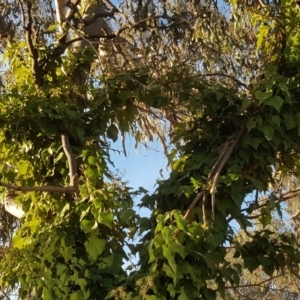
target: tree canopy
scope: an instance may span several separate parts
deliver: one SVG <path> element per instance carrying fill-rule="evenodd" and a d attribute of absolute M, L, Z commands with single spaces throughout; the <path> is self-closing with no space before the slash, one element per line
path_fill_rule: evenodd
<path fill-rule="evenodd" d="M 300 299 L 298 284 L 300 255 L 297 225 L 299 221 L 300 121 L 299 85 L 300 57 L 300 17 L 298 1 L 230 0 L 224 2 L 209 0 L 141 0 L 116 2 L 92 0 L 70 1 L 10 0 L 1 2 L 0 39 L 2 48 L 0 103 L 0 181 L 3 203 L 0 213 L 1 219 L 0 283 L 3 300 L 16 291 L 20 299 L 179 299 L 245 299 L 269 295 L 276 299 L 272 290 L 281 289 L 280 297 Z M 137 145 L 156 139 L 160 141 L 167 156 L 170 170 L 169 178 L 160 181 L 153 195 L 141 187 L 135 191 L 113 170 L 114 162 L 111 158 L 113 143 L 120 139 L 126 157 L 125 139 L 133 136 Z M 134 200 L 151 211 L 149 218 L 139 216 L 134 208 Z M 294 280 L 290 291 L 282 288 L 288 280 Z M 135 254 L 138 262 L 130 261 Z"/>

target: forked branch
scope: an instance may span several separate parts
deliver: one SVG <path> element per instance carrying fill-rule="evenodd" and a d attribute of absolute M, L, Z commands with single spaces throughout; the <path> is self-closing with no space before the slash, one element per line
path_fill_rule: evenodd
<path fill-rule="evenodd" d="M 210 192 L 211 196 L 212 214 L 212 219 L 214 219 L 215 209 L 215 200 L 216 202 L 215 196 L 217 189 L 217 183 L 222 170 L 224 166 L 231 156 L 234 149 L 241 138 L 245 130 L 245 127 L 242 128 L 235 139 L 227 141 L 222 148 L 221 152 L 216 162 L 213 166 L 209 174 L 208 173 L 207 182 L 209 186 L 211 184 Z M 201 198 L 202 200 L 203 222 L 206 224 L 207 220 L 205 211 L 206 197 L 207 196 L 205 191 L 200 191 L 197 195 L 192 202 L 186 212 L 183 218 L 186 220 L 190 220 L 192 216 L 195 207 Z"/>

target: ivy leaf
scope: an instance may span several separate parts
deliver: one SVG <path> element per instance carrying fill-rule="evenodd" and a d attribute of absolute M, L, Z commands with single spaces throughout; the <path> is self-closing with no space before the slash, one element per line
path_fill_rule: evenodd
<path fill-rule="evenodd" d="M 47 289 L 44 290 L 43 299 L 46 300 L 54 300 L 56 299 L 53 295 L 51 290 Z"/>
<path fill-rule="evenodd" d="M 268 141 L 271 141 L 273 137 L 274 133 L 274 127 L 271 125 L 266 123 L 264 124 L 260 127 L 260 130 L 264 133 L 265 137 Z"/>
<path fill-rule="evenodd" d="M 220 245 L 223 241 L 224 237 L 223 234 L 218 234 L 214 235 L 211 235 L 207 237 L 207 241 L 211 244 L 216 247 Z"/>
<path fill-rule="evenodd" d="M 64 156 L 64 152 L 60 152 L 54 159 L 54 164 L 55 164 Z"/>
<path fill-rule="evenodd" d="M 107 137 L 111 139 L 115 142 L 117 141 L 118 137 L 118 128 L 113 124 L 112 124 L 108 127 L 107 132 Z"/>
<path fill-rule="evenodd" d="M 273 107 L 279 112 L 280 112 L 280 109 L 283 103 L 283 99 L 281 97 L 277 96 L 271 98 L 269 98 L 264 101 L 265 104 Z"/>
<path fill-rule="evenodd" d="M 146 300 L 153 300 L 164 299 L 164 298 L 154 295 L 143 295 L 143 298 Z"/>
<path fill-rule="evenodd" d="M 82 292 L 74 292 L 70 294 L 70 300 L 81 300 L 82 298 Z"/>
<path fill-rule="evenodd" d="M 181 290 L 181 292 L 178 298 L 178 300 L 184 300 L 188 299 L 188 296 L 186 295 L 184 287 L 182 287 Z"/>
<path fill-rule="evenodd" d="M 271 97 L 273 95 L 273 91 L 263 91 L 265 92 L 260 91 L 256 91 L 255 94 L 256 99 L 260 100 L 259 101 L 259 104 L 263 104 L 261 103 L 265 102 L 266 99 Z"/>
<path fill-rule="evenodd" d="M 250 145 L 251 146 L 252 146 L 256 151 L 258 147 L 261 143 L 263 139 L 260 137 L 256 137 L 245 141 L 245 143 Z"/>
<path fill-rule="evenodd" d="M 97 221 L 95 220 L 88 220 L 84 219 L 83 221 L 82 219 L 81 226 L 82 230 L 86 233 L 88 233 L 94 230 L 98 227 Z"/>
<path fill-rule="evenodd" d="M 98 239 L 98 238 L 94 236 L 90 236 L 86 242 L 84 244 L 85 248 L 89 255 L 91 259 L 91 260 L 95 261 L 103 251 L 107 242 L 103 239 Z"/>
<path fill-rule="evenodd" d="M 179 187 L 179 189 L 188 199 L 194 192 L 194 188 L 191 186 L 183 185 Z"/>
<path fill-rule="evenodd" d="M 264 229 L 267 225 L 271 224 L 272 218 L 270 212 L 270 210 L 266 208 L 262 208 L 258 219 L 259 219 L 259 221 L 263 226 Z"/>
<path fill-rule="evenodd" d="M 253 177 L 248 177 L 252 182 L 253 183 L 255 188 L 260 191 L 264 191 L 265 190 L 265 186 L 264 186 L 263 182 Z"/>
<path fill-rule="evenodd" d="M 27 174 L 28 166 L 29 168 L 29 163 L 27 162 L 23 162 L 19 168 L 19 175 L 25 175 Z"/>
<path fill-rule="evenodd" d="M 256 269 L 257 269 L 260 264 L 259 260 L 257 258 L 253 257 L 246 257 L 244 258 L 244 262 L 245 268 L 247 268 L 251 273 Z"/>
<path fill-rule="evenodd" d="M 216 298 L 216 291 L 211 289 L 206 288 L 204 292 L 207 300 L 215 300 Z"/>
<path fill-rule="evenodd" d="M 111 229 L 112 229 L 113 213 L 111 212 L 100 212 L 98 217 L 98 221 L 100 224 L 104 224 L 105 225 Z"/>
<path fill-rule="evenodd" d="M 132 209 L 124 209 L 126 210 L 122 210 L 119 215 L 120 219 L 128 224 L 130 224 L 130 220 L 135 216 L 135 211 Z"/>
<path fill-rule="evenodd" d="M 90 156 L 89 155 L 87 162 L 88 160 L 88 164 L 92 166 L 97 164 L 99 162 L 99 158 L 98 157 Z"/>
<path fill-rule="evenodd" d="M 242 105 L 240 111 L 242 112 L 248 108 L 252 102 L 250 99 L 244 98 L 246 99 L 242 99 Z"/>
<path fill-rule="evenodd" d="M 248 132 L 252 131 L 250 130 L 256 127 L 256 121 L 253 119 L 252 118 L 249 122 L 248 121 L 246 125 Z"/>
<path fill-rule="evenodd" d="M 271 117 L 272 121 L 276 126 L 280 127 L 280 117 L 276 115 L 272 115 Z"/>
<path fill-rule="evenodd" d="M 85 132 L 83 128 L 81 127 L 76 126 L 75 128 L 76 130 L 77 135 L 80 141 L 83 141 L 85 136 Z"/>

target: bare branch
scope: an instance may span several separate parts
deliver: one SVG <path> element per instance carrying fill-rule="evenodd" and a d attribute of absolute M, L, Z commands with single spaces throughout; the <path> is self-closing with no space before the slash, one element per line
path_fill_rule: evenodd
<path fill-rule="evenodd" d="M 70 186 L 75 188 L 77 191 L 78 187 L 78 177 L 76 165 L 76 160 L 71 148 L 69 141 L 69 137 L 64 134 L 61 135 L 63 149 L 68 160 L 69 166 L 70 185 Z"/>
<path fill-rule="evenodd" d="M 99 18 L 102 17 L 100 18 L 105 18 L 109 17 L 113 18 L 115 14 L 116 13 L 112 11 L 110 12 L 99 12 L 94 15 L 91 19 L 87 20 L 85 20 L 83 21 L 85 26 L 87 26 L 93 23 Z"/>
<path fill-rule="evenodd" d="M 25 32 L 26 42 L 29 50 L 32 57 L 32 71 L 37 91 L 39 92 L 40 88 L 42 85 L 42 78 L 38 62 L 38 52 L 33 43 L 32 37 L 33 37 L 32 27 L 33 23 L 32 14 L 32 3 L 30 0 L 26 1 L 27 7 L 27 13 L 28 21 L 26 26 L 25 23 L 25 14 L 24 9 L 20 0 L 19 1 L 22 12 L 23 18 L 23 25 Z"/>
<path fill-rule="evenodd" d="M 200 75 L 201 76 L 206 76 L 210 77 L 211 75 L 211 77 L 215 76 L 226 77 L 237 83 L 239 85 L 247 89 L 247 90 L 251 90 L 251 87 L 239 80 L 235 77 L 227 74 L 219 73 L 205 73 Z"/>
<path fill-rule="evenodd" d="M 211 190 L 212 198 L 212 218 L 214 218 L 215 195 L 217 182 L 221 172 L 225 164 L 231 156 L 232 152 L 236 146 L 243 134 L 246 127 L 243 127 L 240 131 L 237 136 L 234 140 L 227 141 L 224 145 L 220 155 L 218 159 L 212 168 L 207 178 L 207 182 L 213 181 Z M 199 200 L 203 197 L 203 205 L 206 205 L 204 200 L 205 196 L 205 191 L 200 191 L 194 199 L 187 210 L 183 218 L 186 220 L 190 220 L 194 209 Z M 206 222 L 205 207 L 202 207 L 203 211 L 203 220 L 205 224 Z"/>
<path fill-rule="evenodd" d="M 112 12 L 116 12 L 120 13 L 119 9 L 110 1 L 108 0 L 103 0 L 103 2 L 106 6 L 110 8 Z"/>
<path fill-rule="evenodd" d="M 283 272 L 282 274 L 276 275 L 274 276 L 264 280 L 258 283 L 248 284 L 243 285 L 239 285 L 238 288 L 251 287 L 261 286 L 265 283 L 275 279 L 283 276 L 287 274 L 287 272 Z M 237 287 L 229 286 L 225 286 L 225 289 L 234 289 Z"/>

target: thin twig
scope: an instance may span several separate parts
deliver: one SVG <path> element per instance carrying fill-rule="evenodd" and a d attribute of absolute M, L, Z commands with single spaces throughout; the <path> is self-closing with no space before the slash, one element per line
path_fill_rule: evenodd
<path fill-rule="evenodd" d="M 284 275 L 288 273 L 287 272 L 283 272 L 283 273 L 269 278 L 258 283 L 251 284 L 239 285 L 238 288 L 241 288 L 260 286 L 265 283 L 277 278 L 284 276 Z M 225 289 L 233 289 L 236 287 L 230 286 L 225 286 Z"/>
<path fill-rule="evenodd" d="M 113 18 L 115 14 L 116 13 L 112 11 L 110 12 L 100 12 L 95 14 L 91 19 L 87 20 L 83 20 L 84 25 L 86 26 L 90 25 L 96 21 L 97 19 L 101 17 L 101 18 L 105 18 L 109 17 Z"/>
<path fill-rule="evenodd" d="M 199 200 L 204 196 L 204 191 L 202 191 L 197 194 L 197 195 L 194 199 L 192 203 L 191 203 L 184 216 L 183 219 L 188 220 L 190 220 L 191 217 L 194 209 Z"/>
<path fill-rule="evenodd" d="M 207 73 L 205 74 L 205 73 L 198 76 L 217 76 L 226 77 L 236 82 L 237 84 L 242 86 L 248 90 L 251 90 L 251 87 L 246 84 L 242 82 L 236 78 L 230 75 L 222 73 Z"/>
<path fill-rule="evenodd" d="M 202 215 L 203 223 L 206 224 L 207 222 L 206 211 L 207 197 L 207 193 L 208 192 L 204 191 L 202 203 Z"/>

